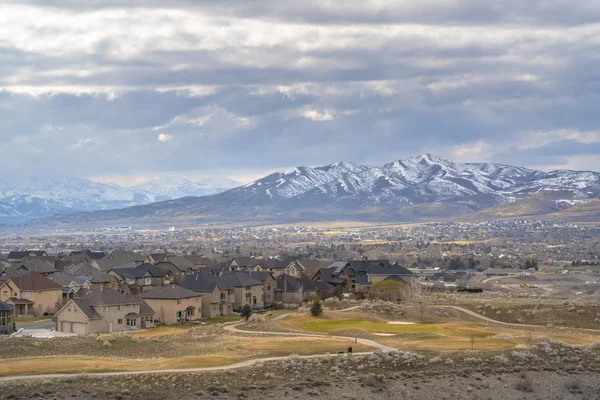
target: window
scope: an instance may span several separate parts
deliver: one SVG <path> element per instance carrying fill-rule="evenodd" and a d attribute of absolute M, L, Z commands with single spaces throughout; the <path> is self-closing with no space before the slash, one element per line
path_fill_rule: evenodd
<path fill-rule="evenodd" d="M 271 285 L 269 282 L 267 285 L 267 291 L 270 291 L 271 289 Z"/>
<path fill-rule="evenodd" d="M 220 296 L 221 300 L 225 300 L 225 294 L 223 291 Z"/>
<path fill-rule="evenodd" d="M 199 302 L 199 298 L 195 298 L 194 302 L 195 301 L 197 304 Z"/>
<path fill-rule="evenodd" d="M 127 326 L 134 327 L 138 326 L 137 325 L 137 320 L 133 318 L 131 319 L 128 318 L 126 321 L 127 321 Z"/>
<path fill-rule="evenodd" d="M 123 319 L 118 319 L 118 324 L 121 325 L 123 324 Z"/>
<path fill-rule="evenodd" d="M 30 292 L 24 292 L 23 295 L 23 297 L 27 298 L 30 297 Z"/>
<path fill-rule="evenodd" d="M 269 300 L 270 302 L 271 298 L 271 294 L 268 294 L 267 296 L 267 300 Z"/>
<path fill-rule="evenodd" d="M 177 304 L 180 305 L 181 303 L 181 299 L 177 299 Z"/>
<path fill-rule="evenodd" d="M 55 297 L 57 294 L 57 290 L 53 290 L 53 293 L 52 293 Z"/>
<path fill-rule="evenodd" d="M 123 305 L 119 305 L 119 310 L 120 312 L 123 308 Z"/>
<path fill-rule="evenodd" d="M 71 312 L 71 307 L 70 304 L 67 308 L 68 312 Z"/>
<path fill-rule="evenodd" d="M 8 298 L 8 291 L 5 290 L 3 293 L 3 298 L 6 299 Z"/>

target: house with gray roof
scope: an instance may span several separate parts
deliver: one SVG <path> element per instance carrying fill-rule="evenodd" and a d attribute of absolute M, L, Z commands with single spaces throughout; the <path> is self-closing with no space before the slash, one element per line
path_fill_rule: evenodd
<path fill-rule="evenodd" d="M 201 294 L 177 285 L 168 285 L 160 287 L 156 287 L 140 295 L 145 302 L 156 311 L 155 318 L 159 322 L 167 324 L 198 320 L 202 317 Z"/>
<path fill-rule="evenodd" d="M 186 276 L 180 284 L 183 287 L 198 293 L 202 296 L 202 317 L 209 318 L 225 315 L 230 315 L 233 311 L 235 303 L 235 288 L 223 290 L 218 283 L 218 275 L 203 273 L 200 271 L 194 274 Z"/>
<path fill-rule="evenodd" d="M 57 331 L 81 334 L 105 333 L 143 329 L 153 326 L 155 312 L 140 296 L 127 295 L 111 289 L 89 291 L 80 290 L 74 298 L 70 300 L 56 313 L 54 318 Z"/>

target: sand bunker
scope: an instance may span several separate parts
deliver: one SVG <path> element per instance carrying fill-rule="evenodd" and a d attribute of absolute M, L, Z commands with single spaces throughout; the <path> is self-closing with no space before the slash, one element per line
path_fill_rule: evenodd
<path fill-rule="evenodd" d="M 398 321 L 389 321 L 388 324 L 397 325 L 416 324 L 414 322 Z"/>

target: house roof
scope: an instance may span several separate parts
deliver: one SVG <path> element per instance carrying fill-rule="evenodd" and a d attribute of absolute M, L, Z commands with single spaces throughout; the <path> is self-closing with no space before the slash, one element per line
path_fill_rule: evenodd
<path fill-rule="evenodd" d="M 330 261 L 311 259 L 304 259 L 302 260 L 296 260 L 295 262 L 299 264 L 306 270 L 313 273 L 320 269 L 320 268 L 324 268 L 328 267 L 331 263 Z"/>
<path fill-rule="evenodd" d="M 99 251 L 92 251 L 88 249 L 85 250 L 73 251 L 69 254 L 69 257 L 80 256 L 82 256 L 89 259 L 101 259 L 105 257 L 106 253 Z"/>
<path fill-rule="evenodd" d="M 74 276 L 67 274 L 63 272 L 57 272 L 47 276 L 49 279 L 57 283 L 63 287 L 63 288 L 69 286 L 73 281 L 77 282 Z"/>
<path fill-rule="evenodd" d="M 286 268 L 289 264 L 274 258 L 268 258 L 270 259 L 258 260 L 257 259 L 257 264 L 264 268 L 275 269 L 282 269 Z"/>
<path fill-rule="evenodd" d="M 78 292 L 78 298 L 83 298 L 88 300 L 90 305 L 95 306 L 119 305 L 122 304 L 138 304 L 142 302 L 141 297 L 133 296 L 121 293 L 115 290 L 105 288 L 101 290 L 85 291 Z"/>
<path fill-rule="evenodd" d="M 24 263 L 28 270 L 32 272 L 36 272 L 44 274 L 52 273 L 57 271 L 54 266 L 54 265 L 37 258 L 32 258 Z"/>
<path fill-rule="evenodd" d="M 142 263 L 146 257 L 142 254 L 134 252 L 125 251 L 119 250 L 115 250 L 104 256 L 103 260 L 109 259 L 116 260 L 127 263 L 127 262 Z"/>
<path fill-rule="evenodd" d="M 11 298 L 7 300 L 16 305 L 19 304 L 33 304 L 33 301 L 26 299 L 21 299 L 14 297 Z"/>
<path fill-rule="evenodd" d="M 102 317 L 96 312 L 94 308 L 91 304 L 91 299 L 85 298 L 80 298 L 76 297 L 72 299 L 72 300 L 88 319 L 101 319 Z M 61 309 L 59 312 L 63 310 Z"/>
<path fill-rule="evenodd" d="M 57 289 L 62 289 L 61 285 L 49 279 L 45 276 L 41 274 L 34 272 L 26 272 L 26 273 L 14 276 L 9 279 L 21 290 L 30 291 L 39 291 Z"/>
<path fill-rule="evenodd" d="M 136 267 L 124 268 L 118 268 L 112 269 L 113 272 L 122 277 L 127 278 L 131 278 L 138 279 L 144 277 L 148 273 L 154 277 L 165 277 L 169 275 L 169 271 L 157 267 L 149 263 L 145 263 Z"/>
<path fill-rule="evenodd" d="M 200 295 L 194 291 L 175 285 L 167 285 L 165 286 L 152 288 L 149 292 L 142 293 L 141 297 L 144 299 L 183 299 L 188 298 L 199 297 Z"/>
<path fill-rule="evenodd" d="M 13 305 L 0 301 L 0 311 L 10 311 L 14 309 L 15 308 L 14 305 Z"/>
<path fill-rule="evenodd" d="M 118 268 L 122 268 L 133 267 L 140 264 L 140 262 L 128 260 L 121 259 L 103 258 L 104 259 L 94 260 L 94 261 L 99 267 L 100 270 L 104 271 L 108 271 L 112 269 Z"/>
<path fill-rule="evenodd" d="M 21 259 L 29 255 L 40 256 L 46 256 L 47 254 L 45 251 L 41 250 L 27 250 L 23 251 L 12 251 L 8 254 L 7 258 L 14 259 Z"/>
<path fill-rule="evenodd" d="M 212 293 L 218 284 L 218 276 L 206 274 L 199 272 L 195 274 L 186 276 L 180 284 L 182 287 L 186 288 L 195 292 L 208 292 Z"/>
<path fill-rule="evenodd" d="M 222 289 L 232 289 L 236 287 L 241 287 L 263 285 L 263 282 L 251 276 L 245 272 L 236 271 L 227 273 L 226 273 L 218 277 L 217 281 L 219 285 Z"/>
<path fill-rule="evenodd" d="M 198 255 L 185 255 L 184 258 L 196 265 L 205 266 L 211 266 L 215 264 L 215 261 L 209 258 Z"/>
<path fill-rule="evenodd" d="M 236 257 L 231 260 L 228 264 L 229 266 L 234 260 L 238 266 L 243 268 L 244 267 L 251 267 L 255 266 L 260 263 L 253 257 L 244 256 L 242 257 Z"/>
<path fill-rule="evenodd" d="M 148 256 L 153 258 L 152 259 L 156 260 L 154 261 L 156 262 L 165 260 L 167 256 L 167 253 L 153 253 Z"/>
<path fill-rule="evenodd" d="M 155 314 L 155 311 L 144 301 L 142 301 L 139 314 L 142 315 Z"/>
<path fill-rule="evenodd" d="M 368 274 L 375 275 L 394 275 L 411 276 L 414 274 L 407 269 L 401 266 L 397 265 L 391 265 L 388 267 L 379 266 L 371 268 L 368 272 Z"/>
<path fill-rule="evenodd" d="M 265 271 L 248 271 L 247 273 L 252 277 L 264 283 L 266 279 L 270 276 L 273 278 L 273 276 L 271 272 Z"/>

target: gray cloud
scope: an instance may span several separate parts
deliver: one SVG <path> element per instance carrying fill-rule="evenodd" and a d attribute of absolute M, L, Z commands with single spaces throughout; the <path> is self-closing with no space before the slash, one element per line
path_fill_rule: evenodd
<path fill-rule="evenodd" d="M 600 5 L 585 1 L 507 1 L 496 4 L 477 1 L 349 1 L 336 8 L 326 2 L 311 0 L 302 2 L 230 1 L 187 1 L 165 2 L 63 1 L 11 2 L 0 9 L 0 147 L 5 155 L 0 161 L 3 175 L 34 174 L 51 166 L 55 172 L 88 176 L 188 171 L 222 174 L 232 170 L 249 172 L 342 161 L 380 163 L 426 151 L 468 161 L 475 159 L 547 168 L 565 167 L 600 169 L 600 141 L 593 136 L 584 144 L 571 137 L 558 137 L 555 131 L 592 132 L 600 130 L 596 108 L 600 98 L 600 23 Z M 536 147 L 520 146 L 531 132 L 557 139 Z"/>

